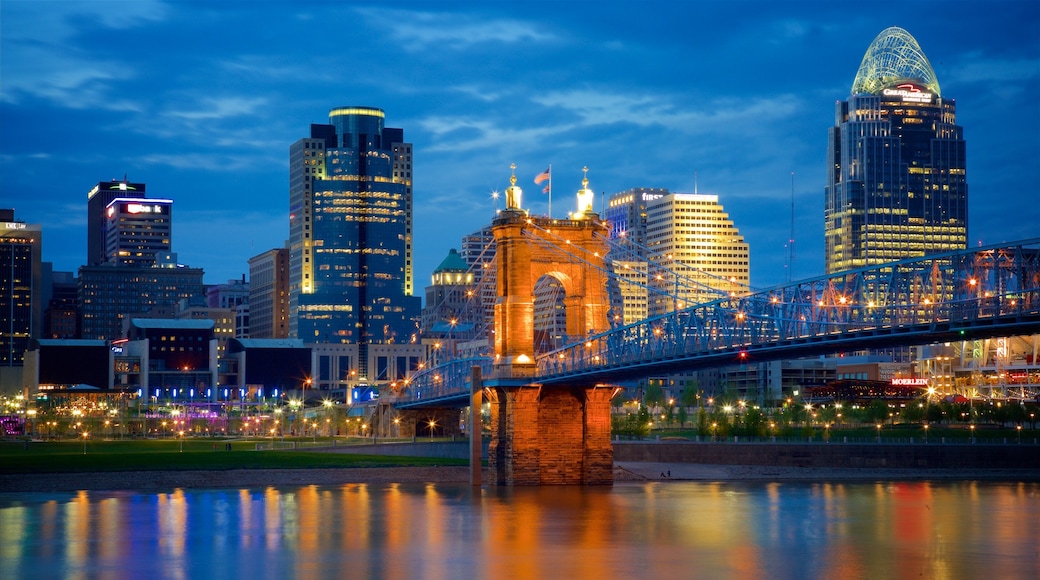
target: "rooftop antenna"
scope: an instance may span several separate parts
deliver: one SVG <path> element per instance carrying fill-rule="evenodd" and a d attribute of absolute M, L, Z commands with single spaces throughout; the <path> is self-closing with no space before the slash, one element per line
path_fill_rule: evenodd
<path fill-rule="evenodd" d="M 794 240 L 795 224 L 795 174 L 792 170 L 791 175 L 791 200 L 790 223 L 790 234 L 788 244 L 789 256 L 788 256 L 787 279 L 788 284 L 792 281 L 794 260 L 795 256 L 794 250 L 795 238 Z"/>

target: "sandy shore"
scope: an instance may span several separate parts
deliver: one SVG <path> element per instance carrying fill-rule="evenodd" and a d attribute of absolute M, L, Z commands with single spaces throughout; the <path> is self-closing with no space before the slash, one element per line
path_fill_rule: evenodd
<path fill-rule="evenodd" d="M 439 466 L 433 467 L 342 468 L 310 469 L 255 469 L 192 471 L 142 471 L 64 474 L 0 474 L 0 492 L 122 491 L 160 491 L 181 488 L 226 488 L 311 485 L 331 486 L 356 483 L 436 483 L 469 484 L 469 466 Z M 650 481 L 866 481 L 936 480 L 1040 481 L 1040 470 L 847 469 L 662 463 L 621 462 L 614 464 L 615 483 Z"/>

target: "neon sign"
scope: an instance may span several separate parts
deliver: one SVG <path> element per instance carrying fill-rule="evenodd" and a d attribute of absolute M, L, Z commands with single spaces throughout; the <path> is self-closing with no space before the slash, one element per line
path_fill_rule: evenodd
<path fill-rule="evenodd" d="M 917 386 L 928 387 L 928 378 L 891 378 L 891 386 Z"/>
<path fill-rule="evenodd" d="M 922 92 L 920 88 L 910 83 L 899 85 L 895 88 L 887 88 L 882 91 L 882 95 L 890 97 L 901 97 L 903 102 L 928 104 L 932 102 L 933 93 L 927 92 Z"/>

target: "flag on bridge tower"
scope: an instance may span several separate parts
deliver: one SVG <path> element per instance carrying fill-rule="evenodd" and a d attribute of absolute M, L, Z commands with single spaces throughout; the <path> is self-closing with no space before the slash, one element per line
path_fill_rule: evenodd
<path fill-rule="evenodd" d="M 551 163 L 546 170 L 539 174 L 534 179 L 534 184 L 540 184 L 543 182 L 547 182 L 547 183 L 543 190 L 543 193 L 548 194 L 549 198 L 548 207 L 548 214 L 551 218 L 551 186 L 552 182 L 551 175 Z"/>
<path fill-rule="evenodd" d="M 534 179 L 534 184 L 540 184 L 545 181 L 549 181 L 551 185 L 551 164 L 545 171 L 537 175 Z M 549 189 L 549 186 L 547 186 L 544 191 L 544 192 L 548 193 Z"/>

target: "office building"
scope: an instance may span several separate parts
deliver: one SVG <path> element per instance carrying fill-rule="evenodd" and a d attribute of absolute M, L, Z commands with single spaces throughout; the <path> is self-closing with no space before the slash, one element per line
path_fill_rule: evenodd
<path fill-rule="evenodd" d="M 496 244 L 490 225 L 463 237 L 461 241 L 460 256 L 466 263 L 475 277 L 474 283 L 476 287 L 475 291 L 479 297 L 484 323 L 482 330 L 477 333 L 478 337 L 490 340 L 493 328 L 494 312 L 494 307 L 497 300 L 497 274 L 494 266 L 496 251 Z"/>
<path fill-rule="evenodd" d="M 939 252 L 966 248 L 967 209 L 966 149 L 962 128 L 956 124 L 955 100 L 942 95 L 934 70 L 918 43 L 907 31 L 894 26 L 881 32 L 867 49 L 854 80 L 849 98 L 836 104 L 835 125 L 829 131 L 825 218 L 825 242 L 826 272 L 831 273 Z"/>
<path fill-rule="evenodd" d="M 650 315 L 662 314 L 728 296 L 737 295 L 747 291 L 750 281 L 749 246 L 718 200 L 718 195 L 670 193 L 647 202 L 646 235 Z"/>
<path fill-rule="evenodd" d="M 41 226 L 16 220 L 14 209 L 0 209 L 0 392 L 13 392 L 21 388 L 21 368 L 30 340 L 39 338 L 42 330 L 43 292 L 41 251 L 42 237 Z"/>
<path fill-rule="evenodd" d="M 121 181 L 99 182 L 88 191 L 87 216 L 87 258 L 85 264 L 89 266 L 102 264 L 108 260 L 106 252 L 108 219 L 107 210 L 110 203 L 117 198 L 130 198 L 141 199 L 146 198 L 146 188 L 144 183 L 132 183 L 125 179 Z"/>
<path fill-rule="evenodd" d="M 281 339 L 289 337 L 289 251 L 285 248 L 274 248 L 249 259 L 249 337 L 263 339 Z"/>
<path fill-rule="evenodd" d="M 170 253 L 172 248 L 172 209 L 173 201 L 168 199 L 143 199 L 116 197 L 107 206 L 105 212 L 105 257 L 104 262 L 114 264 L 120 267 L 132 267 L 143 268 L 155 266 L 158 260 Z"/>
<path fill-rule="evenodd" d="M 290 222 L 289 241 L 290 293 L 290 336 L 312 343 L 358 343 L 362 350 L 375 343 L 406 343 L 418 340 L 419 297 L 411 296 L 412 275 L 411 250 L 412 225 L 411 178 L 412 145 L 404 142 L 403 130 L 384 127 L 384 111 L 366 107 L 343 107 L 330 110 L 329 124 L 311 125 L 310 135 L 290 145 Z M 368 361 L 367 353 L 361 352 L 360 361 Z"/>
<path fill-rule="evenodd" d="M 162 315 L 172 317 L 182 299 L 204 297 L 203 270 L 199 268 L 175 267 L 161 267 L 139 268 L 105 266 L 83 266 L 78 270 L 81 338 L 97 340 L 114 340 L 124 337 L 124 322 L 130 317 L 162 309 Z"/>
<path fill-rule="evenodd" d="M 443 338 L 453 342 L 471 339 L 484 328 L 483 310 L 476 282 L 476 275 L 469 265 L 464 261 L 456 249 L 452 248 L 432 274 L 431 284 L 425 288 L 425 306 L 423 310 L 421 328 L 424 337 Z"/>
<path fill-rule="evenodd" d="M 611 325 L 631 324 L 644 319 L 649 315 L 648 267 L 646 242 L 647 224 L 647 203 L 671 193 L 667 188 L 632 188 L 609 196 L 604 217 L 610 228 L 611 249 L 607 257 L 614 275 L 609 281 L 610 286 L 611 312 Z"/>

